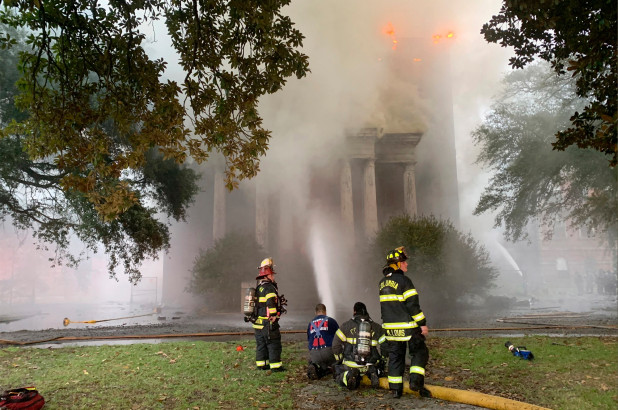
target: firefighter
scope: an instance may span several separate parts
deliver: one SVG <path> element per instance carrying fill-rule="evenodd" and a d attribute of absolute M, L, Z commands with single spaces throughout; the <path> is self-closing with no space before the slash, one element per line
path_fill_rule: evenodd
<path fill-rule="evenodd" d="M 274 372 L 286 371 L 282 365 L 281 356 L 282 349 L 280 327 L 278 322 L 282 311 L 282 301 L 283 297 L 280 298 L 277 284 L 274 279 L 274 266 L 273 259 L 269 257 L 262 261 L 259 268 L 259 273 L 256 279 L 258 282 L 256 290 L 257 304 L 257 318 L 253 324 L 256 342 L 256 364 L 259 370 L 270 370 Z"/>
<path fill-rule="evenodd" d="M 355 302 L 353 310 L 353 318 L 342 324 L 336 333 L 332 348 L 336 359 L 342 364 L 336 365 L 335 376 L 337 382 L 351 390 L 357 389 L 364 374 L 368 375 L 374 388 L 379 387 L 379 377 L 383 367 L 383 361 L 379 349 L 379 345 L 383 340 L 383 331 L 380 325 L 372 321 L 367 311 L 365 304 L 361 302 Z"/>
<path fill-rule="evenodd" d="M 429 333 L 425 317 L 420 307 L 418 294 L 411 280 L 405 274 L 408 268 L 407 256 L 403 246 L 389 252 L 387 256 L 387 263 L 383 270 L 384 277 L 379 284 L 379 289 L 381 313 L 388 352 L 388 375 L 389 387 L 395 398 L 400 398 L 403 392 L 403 375 L 405 368 L 405 356 L 408 347 L 411 360 L 409 375 L 410 389 L 419 393 L 421 397 L 431 397 L 431 392 L 424 387 L 425 368 L 429 358 L 429 352 L 425 342 L 425 336 Z"/>
<path fill-rule="evenodd" d="M 332 343 L 339 326 L 337 322 L 334 318 L 327 316 L 326 306 L 320 302 L 315 308 L 315 316 L 308 325 L 307 330 L 308 346 L 310 358 L 307 370 L 307 375 L 309 379 L 316 380 L 328 374 L 332 373 L 332 367 L 336 360 L 333 354 L 332 347 Z"/>

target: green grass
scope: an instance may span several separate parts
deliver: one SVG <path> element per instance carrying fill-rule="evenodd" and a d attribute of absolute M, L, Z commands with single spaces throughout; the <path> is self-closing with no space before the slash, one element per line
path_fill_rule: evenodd
<path fill-rule="evenodd" d="M 490 338 L 468 339 L 461 338 L 445 339 L 434 339 L 430 345 L 430 350 L 434 366 L 443 366 L 459 376 L 465 386 L 477 391 L 494 391 L 502 396 L 556 409 L 618 409 L 618 338 L 610 337 L 555 338 L 532 336 L 523 338 L 510 340 L 515 346 L 525 346 L 534 353 L 535 360 L 529 361 L 513 356 L 504 345 L 506 339 Z"/>
<path fill-rule="evenodd" d="M 179 342 L 106 346 L 69 347 L 50 349 L 12 347 L 0 349 L 0 388 L 35 385 L 45 398 L 49 409 L 84 408 L 97 409 L 101 408 L 134 409 L 294 408 L 294 392 L 308 383 L 304 377 L 307 345 L 303 342 L 284 343 L 283 360 L 289 372 L 275 373 L 255 370 L 254 359 L 255 342 L 251 339 L 237 342 Z M 454 386 L 444 381 L 443 375 L 452 375 L 459 387 L 498 395 L 555 409 L 614 409 L 618 407 L 618 337 L 551 338 L 547 337 L 530 337 L 511 340 L 516 346 L 524 345 L 534 352 L 535 361 L 526 361 L 510 355 L 501 338 L 429 338 L 431 358 L 428 383 Z M 235 350 L 240 343 L 245 351 Z"/>
<path fill-rule="evenodd" d="M 0 350 L 0 370 L 3 388 L 35 385 L 47 401 L 46 408 L 53 409 L 66 408 L 169 409 L 250 408 L 254 407 L 291 408 L 294 385 L 286 382 L 286 373 L 272 373 L 255 370 L 255 343 L 246 341 L 225 343 L 196 341 L 155 344 L 138 344 L 117 346 L 73 347 L 54 349 L 20 348 L 8 348 Z M 303 353 L 299 349 L 305 346 L 285 344 L 283 358 L 288 366 L 299 368 L 304 361 Z M 235 348 L 240 342 L 246 350 L 238 352 Z"/>

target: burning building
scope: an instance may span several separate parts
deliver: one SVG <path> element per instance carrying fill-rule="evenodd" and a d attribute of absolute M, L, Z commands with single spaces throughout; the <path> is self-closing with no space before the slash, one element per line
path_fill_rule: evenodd
<path fill-rule="evenodd" d="M 268 254 L 275 258 L 293 249 L 307 252 L 310 220 L 309 215 L 319 212 L 320 220 L 328 220 L 328 227 L 337 234 L 335 240 L 349 249 L 370 239 L 390 217 L 400 215 L 430 215 L 451 220 L 455 226 L 459 226 L 459 206 L 450 75 L 449 43 L 435 38 L 397 38 L 392 27 L 385 29 L 391 46 L 371 63 L 378 65 L 382 74 L 371 101 L 365 104 L 372 107 L 365 119 L 358 121 L 356 125 L 337 132 L 329 142 L 302 154 L 310 160 L 298 165 L 299 169 L 289 171 L 290 180 L 285 180 L 284 172 L 263 172 L 252 181 L 242 182 L 239 188 L 229 193 L 223 184 L 223 164 L 210 161 L 201 170 L 204 189 L 191 211 L 189 224 L 174 227 L 171 253 L 165 257 L 163 273 L 163 303 L 174 304 L 188 297 L 182 294 L 187 282 L 177 278 L 187 276 L 199 249 L 206 249 L 232 231 L 252 233 Z M 302 294 L 315 301 L 315 282 L 304 283 Z M 300 192 L 301 200 L 288 194 L 291 184 Z M 307 296 L 307 286 L 313 287 L 312 297 Z"/>

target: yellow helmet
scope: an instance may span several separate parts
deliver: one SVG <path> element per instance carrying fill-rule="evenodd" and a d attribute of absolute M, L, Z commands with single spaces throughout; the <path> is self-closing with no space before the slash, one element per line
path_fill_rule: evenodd
<path fill-rule="evenodd" d="M 269 257 L 263 260 L 258 268 L 259 269 L 259 273 L 256 279 L 266 276 L 272 273 L 273 274 L 275 273 L 273 269 L 275 265 L 274 266 L 273 258 Z"/>
<path fill-rule="evenodd" d="M 267 266 L 269 266 L 272 268 L 274 265 L 273 259 L 270 257 L 266 258 L 261 262 L 261 263 L 259 267 L 260 268 Z"/>

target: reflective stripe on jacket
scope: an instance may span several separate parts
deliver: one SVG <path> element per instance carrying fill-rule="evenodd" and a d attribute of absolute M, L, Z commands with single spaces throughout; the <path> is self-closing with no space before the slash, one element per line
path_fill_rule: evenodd
<path fill-rule="evenodd" d="M 380 302 L 384 332 L 387 340 L 400 341 L 409 340 L 411 333 L 411 329 L 426 325 L 426 320 L 420 306 L 418 293 L 410 279 L 400 270 L 395 270 L 391 268 L 387 268 L 385 277 L 380 281 L 379 288 Z"/>

